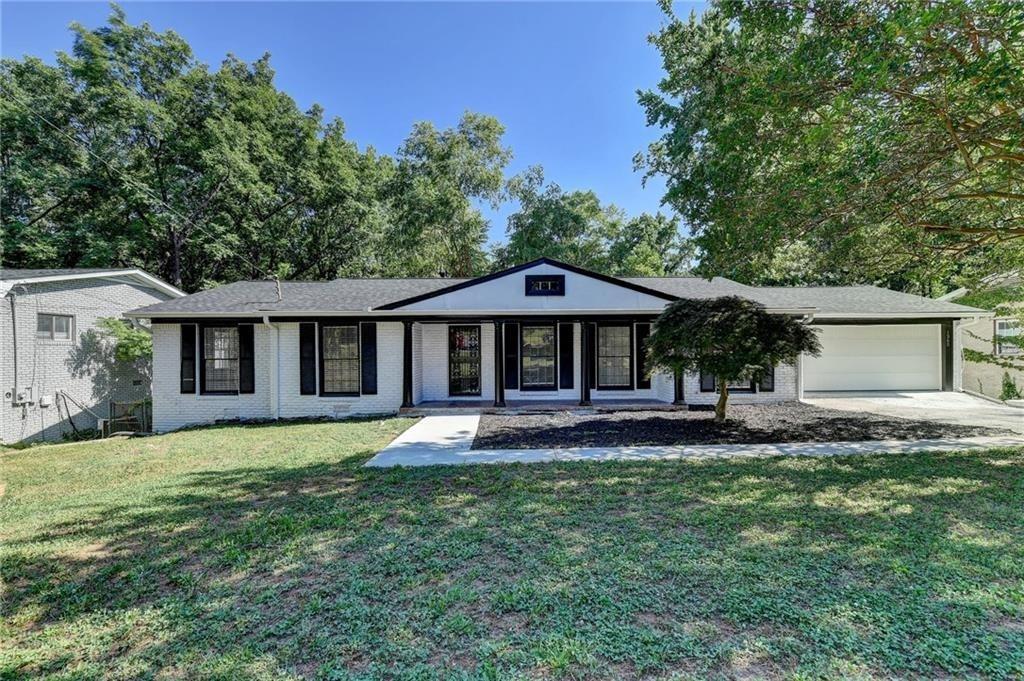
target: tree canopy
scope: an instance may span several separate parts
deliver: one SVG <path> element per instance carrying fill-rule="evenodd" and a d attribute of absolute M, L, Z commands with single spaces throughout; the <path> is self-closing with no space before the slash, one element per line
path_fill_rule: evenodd
<path fill-rule="evenodd" d="M 660 276 L 680 274 L 688 271 L 694 254 L 690 242 L 681 235 L 677 219 L 645 213 L 631 219 L 615 205 L 602 204 L 594 191 L 566 191 L 554 183 L 545 183 L 543 168 L 535 166 L 511 179 L 506 187 L 509 197 L 518 202 L 518 210 L 508 217 L 506 243 L 493 250 L 493 267 L 499 269 L 546 256 L 579 266 L 619 276 Z"/>
<path fill-rule="evenodd" d="M 710 299 L 680 299 L 669 304 L 656 320 L 647 341 L 648 355 L 651 365 L 677 373 L 703 371 L 713 374 L 718 386 L 719 398 L 716 408 L 716 420 L 725 419 L 729 384 L 738 381 L 760 381 L 768 370 L 777 365 L 795 362 L 801 353 L 820 354 L 820 343 L 814 329 L 795 318 L 766 312 L 760 305 L 744 298 L 729 296 Z"/>
<path fill-rule="evenodd" d="M 933 280 L 985 274 L 1024 261 L 1024 7 L 1014 0 L 951 0 L 944 2 L 906 2 L 902 0 L 797 0 L 784 2 L 717 0 L 699 17 L 679 18 L 663 0 L 668 22 L 651 40 L 661 53 L 666 74 L 657 91 L 640 93 L 649 122 L 665 131 L 638 162 L 667 179 L 667 200 L 695 230 L 702 255 L 700 271 L 755 282 L 786 280 L 829 283 L 877 281 L 925 292 Z"/>
<path fill-rule="evenodd" d="M 268 55 L 250 64 L 229 56 L 215 72 L 196 60 L 188 44 L 173 32 L 157 33 L 145 24 L 133 26 L 116 6 L 107 25 L 93 31 L 74 25 L 74 48 L 50 66 L 38 59 L 4 60 L 0 66 L 2 157 L 3 264 L 11 267 L 141 266 L 190 291 L 237 278 L 281 277 L 323 279 L 346 275 L 468 275 L 486 271 L 486 222 L 476 204 L 480 200 L 496 201 L 500 195 L 510 151 L 501 143 L 504 129 L 494 117 L 467 112 L 455 128 L 440 130 L 428 123 L 417 124 L 393 158 L 348 141 L 341 120 L 325 120 L 318 105 L 302 112 L 291 97 L 277 89 Z"/>

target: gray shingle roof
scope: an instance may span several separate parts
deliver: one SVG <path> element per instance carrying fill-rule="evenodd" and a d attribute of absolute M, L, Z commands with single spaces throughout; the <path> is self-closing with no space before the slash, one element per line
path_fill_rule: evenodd
<path fill-rule="evenodd" d="M 710 280 L 697 277 L 622 277 L 626 281 L 682 298 L 712 298 L 731 295 L 745 296 L 752 288 L 723 277 L 715 277 Z"/>
<path fill-rule="evenodd" d="M 278 302 L 275 283 L 268 281 L 241 281 L 149 306 L 133 311 L 138 316 L 156 315 L 187 316 L 194 314 L 251 315 L 260 313 L 361 312 L 393 302 L 436 291 L 469 280 L 444 278 L 395 278 L 391 279 L 342 279 L 326 282 L 281 282 L 282 299 Z M 753 287 L 719 277 L 709 280 L 691 277 L 627 277 L 625 281 L 679 297 L 708 298 L 729 295 L 746 297 L 772 308 L 812 308 L 819 314 L 881 315 L 966 314 L 977 312 L 974 308 L 870 286 L 832 287 Z"/>
<path fill-rule="evenodd" d="M 131 268 L 73 268 L 51 269 L 16 269 L 0 267 L 0 280 L 14 280 L 27 279 L 56 276 L 65 276 L 105 272 L 125 272 L 132 271 Z"/>
<path fill-rule="evenodd" d="M 277 298 L 276 283 L 269 281 L 240 281 L 203 291 L 181 298 L 151 305 L 132 312 L 141 316 L 150 313 L 168 314 L 172 313 L 191 314 L 221 313 L 228 314 L 249 314 L 261 312 L 357 312 L 398 300 L 430 292 L 466 281 L 465 279 L 436 278 L 412 278 L 408 279 L 339 279 L 327 282 L 281 282 L 281 302 Z"/>
<path fill-rule="evenodd" d="M 835 287 L 750 287 L 748 296 L 769 307 L 816 307 L 819 314 L 928 314 L 971 313 L 979 310 L 961 305 L 873 286 L 839 286 Z"/>

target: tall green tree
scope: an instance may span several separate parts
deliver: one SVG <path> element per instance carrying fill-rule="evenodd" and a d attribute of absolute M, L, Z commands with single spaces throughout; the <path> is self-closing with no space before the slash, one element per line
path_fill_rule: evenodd
<path fill-rule="evenodd" d="M 500 269 L 546 256 L 579 266 L 597 270 L 606 270 L 608 262 L 607 243 L 612 234 L 618 231 L 625 215 L 614 206 L 604 206 L 593 191 L 564 191 L 555 183 L 545 183 L 543 168 L 534 166 L 509 180 L 507 190 L 510 198 L 518 203 L 518 210 L 509 217 L 506 231 L 507 243 L 495 250 L 495 267 Z"/>
<path fill-rule="evenodd" d="M 762 280 L 776 258 L 794 256 L 794 248 L 804 244 L 806 278 L 830 281 L 866 281 L 892 277 L 923 285 L 936 278 L 947 279 L 972 266 L 983 274 L 988 260 L 1019 259 L 1024 217 L 1024 8 L 1015 0 L 946 0 L 939 2 L 892 0 L 794 0 L 786 2 L 718 0 L 700 16 L 678 17 L 664 0 L 667 23 L 651 40 L 661 53 L 666 74 L 657 91 L 643 92 L 640 99 L 650 122 L 665 131 L 641 161 L 667 181 L 666 201 L 696 230 L 703 272 L 725 274 L 747 281 Z"/>
<path fill-rule="evenodd" d="M 594 270 L 622 276 L 655 276 L 679 274 L 687 270 L 693 255 L 690 242 L 680 234 L 678 220 L 661 215 L 642 214 L 630 219 L 622 210 L 611 204 L 603 204 L 593 191 L 566 191 L 554 183 L 546 183 L 542 167 L 534 166 L 511 179 L 507 186 L 509 197 L 518 203 L 518 210 L 508 218 L 507 241 L 493 250 L 494 268 L 501 269 L 545 256 Z"/>
<path fill-rule="evenodd" d="M 500 201 L 509 150 L 501 144 L 503 128 L 494 118 L 468 112 L 454 129 L 438 130 L 428 123 L 418 124 L 394 158 L 347 140 L 341 120 L 326 120 L 319 106 L 304 111 L 276 86 L 268 55 L 250 64 L 230 56 L 215 71 L 196 60 L 188 44 L 173 32 L 158 33 L 145 24 L 133 25 L 116 6 L 107 24 L 93 31 L 75 24 L 73 49 L 51 66 L 33 58 L 0 62 L 0 171 L 0 211 L 3 220 L 2 263 L 7 266 L 141 266 L 190 291 L 228 280 L 273 276 L 327 279 L 343 275 L 471 274 L 486 269 L 483 247 L 487 224 L 475 204 Z"/>
<path fill-rule="evenodd" d="M 488 224 L 475 203 L 481 201 L 497 206 L 501 202 L 505 167 L 511 158 L 511 151 L 501 143 L 505 129 L 494 117 L 466 112 L 454 129 L 438 130 L 430 123 L 418 123 L 398 152 L 395 171 L 389 190 L 395 209 L 394 222 L 388 236 L 391 266 L 410 275 L 433 276 L 441 274 L 452 276 L 470 276 L 486 270 L 485 242 Z"/>

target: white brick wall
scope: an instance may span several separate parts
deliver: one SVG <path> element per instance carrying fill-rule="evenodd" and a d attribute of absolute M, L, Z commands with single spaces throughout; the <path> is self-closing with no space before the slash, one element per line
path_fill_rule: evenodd
<path fill-rule="evenodd" d="M 325 397 L 299 394 L 299 324 L 254 325 L 256 388 L 255 394 L 223 396 L 180 393 L 179 377 L 180 355 L 180 327 L 175 324 L 154 324 L 154 420 L 157 431 L 166 431 L 190 425 L 229 419 L 255 419 L 321 417 L 337 418 L 363 414 L 394 413 L 400 409 L 402 398 L 403 326 L 401 322 L 379 322 L 377 334 L 378 394 L 353 397 Z M 492 323 L 481 324 L 482 358 L 482 395 L 478 397 L 453 397 L 448 394 L 448 326 L 444 324 L 415 324 L 413 329 L 414 401 L 455 400 L 494 400 L 494 328 Z M 506 400 L 579 400 L 581 341 L 580 324 L 574 326 L 574 388 L 554 391 L 530 391 L 506 390 Z M 594 403 L 609 399 L 655 399 L 671 403 L 674 393 L 672 377 L 664 372 L 653 375 L 651 389 L 628 391 L 591 390 Z M 769 393 L 731 395 L 732 403 L 770 402 L 796 399 L 797 370 L 793 365 L 776 368 L 776 391 Z M 709 404 L 715 402 L 716 394 L 699 392 L 699 375 L 691 373 L 684 378 L 685 400 L 692 404 Z M 273 334 L 278 334 L 279 358 L 278 414 L 274 410 L 275 400 L 271 390 Z"/>
<path fill-rule="evenodd" d="M 494 323 L 468 325 L 481 327 L 481 396 L 449 396 L 448 335 L 449 324 L 417 324 L 416 327 L 421 328 L 421 377 L 420 390 L 423 401 L 446 400 L 459 401 L 494 400 Z"/>
<path fill-rule="evenodd" d="M 254 325 L 255 377 L 255 393 L 243 395 L 180 394 L 180 326 L 176 324 L 154 324 L 154 422 L 156 430 L 162 432 L 186 426 L 229 419 L 258 419 L 316 417 L 336 418 L 364 414 L 395 413 L 401 405 L 403 327 L 397 322 L 377 323 L 378 394 L 352 397 L 327 397 L 300 394 L 299 349 L 299 323 L 282 323 L 269 326 L 261 324 Z M 279 334 L 279 375 L 278 414 L 273 412 L 274 396 L 271 392 L 272 344 L 271 334 Z"/>
<path fill-rule="evenodd" d="M 57 390 L 66 392 L 101 417 L 107 417 L 110 400 L 127 402 L 148 398 L 150 389 L 148 377 L 118 363 L 90 361 L 103 357 L 97 323 L 99 319 L 109 317 L 121 318 L 126 311 L 168 299 L 166 294 L 138 285 L 98 279 L 83 279 L 70 281 L 28 284 L 15 290 L 18 338 L 18 381 L 20 386 L 33 388 L 35 403 L 25 407 L 13 406 L 14 375 L 13 340 L 10 299 L 0 297 L 0 441 L 7 443 L 38 440 L 57 440 L 73 430 L 61 400 L 60 409 L 54 404 Z M 74 339 L 70 341 L 36 339 L 37 313 L 74 315 Z M 69 401 L 71 417 L 79 429 L 97 427 L 96 419 Z M 52 406 L 40 407 L 40 398 L 47 398 Z"/>
<path fill-rule="evenodd" d="M 798 400 L 798 371 L 796 365 L 789 364 L 776 367 L 775 372 L 775 388 L 773 392 L 743 393 L 731 392 L 729 396 L 729 404 L 738 404 L 765 403 Z M 717 400 L 718 396 L 716 392 L 700 392 L 699 373 L 689 373 L 684 376 L 684 399 L 687 404 L 714 404 Z"/>

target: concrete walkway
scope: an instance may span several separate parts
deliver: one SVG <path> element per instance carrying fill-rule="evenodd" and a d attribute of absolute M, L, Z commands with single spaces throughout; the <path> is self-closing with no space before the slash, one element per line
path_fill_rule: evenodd
<path fill-rule="evenodd" d="M 983 449 L 1024 445 L 1024 436 L 954 438 L 912 441 L 888 441 L 730 445 L 616 447 L 589 447 L 558 449 L 511 449 L 477 450 L 471 449 L 481 416 L 477 415 L 428 416 L 412 426 L 365 464 L 370 467 L 419 466 L 450 464 L 465 464 L 594 460 L 599 461 L 632 460 L 716 459 L 742 457 L 803 456 L 834 456 L 883 453 L 899 453 Z"/>

